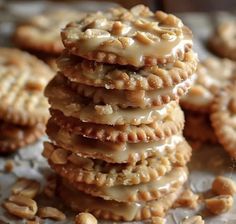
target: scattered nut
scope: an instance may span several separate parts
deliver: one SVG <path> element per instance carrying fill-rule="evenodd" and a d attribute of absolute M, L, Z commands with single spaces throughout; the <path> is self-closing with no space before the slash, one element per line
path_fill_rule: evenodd
<path fill-rule="evenodd" d="M 42 218 L 48 218 L 53 219 L 59 221 L 65 220 L 66 218 L 65 214 L 58 210 L 58 209 L 51 207 L 42 207 L 44 208 L 39 208 L 38 213 L 39 217 Z"/>
<path fill-rule="evenodd" d="M 80 214 L 76 215 L 75 219 L 75 223 L 78 224 L 97 224 L 97 220 L 92 214 L 88 213 L 78 213 Z"/>
<path fill-rule="evenodd" d="M 221 195 L 219 196 L 218 196 L 208 199 L 205 200 L 206 206 L 209 211 L 214 214 L 220 214 L 225 213 L 231 209 L 233 205 L 233 197 L 230 195 Z"/>
<path fill-rule="evenodd" d="M 4 202 L 3 205 L 6 210 L 11 214 L 21 218 L 32 219 L 35 215 L 37 211 L 37 205 L 35 201 L 31 199 L 24 196 L 16 195 L 15 197 L 14 195 L 9 197 L 8 201 Z"/>
<path fill-rule="evenodd" d="M 7 160 L 5 163 L 4 170 L 9 173 L 13 171 L 14 167 L 14 165 L 13 160 Z"/>
<path fill-rule="evenodd" d="M 53 198 L 55 195 L 57 184 L 57 177 L 54 175 L 52 175 L 47 178 L 47 183 L 43 191 L 45 195 L 49 198 Z"/>
<path fill-rule="evenodd" d="M 37 181 L 33 180 L 31 180 L 24 178 L 19 178 L 15 184 L 13 185 L 12 190 L 12 194 L 17 195 L 25 196 L 26 197 L 33 198 L 38 194 L 40 189 L 40 185 Z"/>
<path fill-rule="evenodd" d="M 111 105 L 96 105 L 95 108 L 96 112 L 100 115 L 109 115 L 113 113 L 113 109 Z"/>
<path fill-rule="evenodd" d="M 205 223 L 201 216 L 192 216 L 194 217 L 187 218 L 183 220 L 183 224 L 204 224 Z"/>
<path fill-rule="evenodd" d="M 226 177 L 221 176 L 217 176 L 219 177 L 216 177 L 212 184 L 212 191 L 218 195 L 231 195 L 233 196 L 236 192 L 236 183 L 232 180 Z"/>
<path fill-rule="evenodd" d="M 197 207 L 198 203 L 199 195 L 195 194 L 189 189 L 188 189 L 184 191 L 176 202 L 175 201 L 174 207 L 188 207 L 194 209 Z"/>
<path fill-rule="evenodd" d="M 151 224 L 165 224 L 165 219 L 160 217 L 152 217 L 151 220 Z"/>

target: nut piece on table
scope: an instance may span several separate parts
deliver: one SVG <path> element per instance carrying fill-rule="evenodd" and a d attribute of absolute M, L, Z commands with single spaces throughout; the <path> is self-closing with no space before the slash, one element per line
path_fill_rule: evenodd
<path fill-rule="evenodd" d="M 42 207 L 44 208 L 39 208 L 38 213 L 39 217 L 42 218 L 48 218 L 53 219 L 59 221 L 65 220 L 66 218 L 65 214 L 58 210 L 58 209 L 51 207 Z"/>
<path fill-rule="evenodd" d="M 201 216 L 194 216 L 189 218 L 188 218 L 183 221 L 183 224 L 204 224 L 205 223 Z"/>
<path fill-rule="evenodd" d="M 233 204 L 233 197 L 230 195 L 221 195 L 219 196 L 218 196 L 211 198 L 205 200 L 206 206 L 208 210 L 212 213 L 216 215 L 219 214 L 225 213 L 229 211 L 232 208 Z"/>
<path fill-rule="evenodd" d="M 165 224 L 166 223 L 164 218 L 159 217 L 155 216 L 157 217 L 152 217 L 151 222 L 151 224 Z"/>
<path fill-rule="evenodd" d="M 5 164 L 4 168 L 5 172 L 9 173 L 13 171 L 14 167 L 14 163 L 13 160 L 7 160 L 5 163 Z"/>
<path fill-rule="evenodd" d="M 231 195 L 233 196 L 236 192 L 236 183 L 232 180 L 226 177 L 221 176 L 217 176 L 219 177 L 216 177 L 212 184 L 212 191 L 218 195 Z"/>
<path fill-rule="evenodd" d="M 76 215 L 75 220 L 75 224 L 97 224 L 97 220 L 92 214 L 88 213 L 78 213 L 80 214 Z"/>
<path fill-rule="evenodd" d="M 24 196 L 29 198 L 33 198 L 39 193 L 40 189 L 40 185 L 37 181 L 24 178 L 19 178 L 13 186 L 12 189 L 12 194 L 15 195 L 19 195 Z"/>
<path fill-rule="evenodd" d="M 6 210 L 11 214 L 21 218 L 32 219 L 35 215 L 38 209 L 35 201 L 27 197 L 19 195 L 14 195 L 9 197 L 8 201 L 4 202 L 3 205 Z"/>
<path fill-rule="evenodd" d="M 174 207 L 186 207 L 194 209 L 198 206 L 198 203 L 199 195 L 193 193 L 190 189 L 186 189 L 181 195 L 177 201 L 175 202 Z"/>

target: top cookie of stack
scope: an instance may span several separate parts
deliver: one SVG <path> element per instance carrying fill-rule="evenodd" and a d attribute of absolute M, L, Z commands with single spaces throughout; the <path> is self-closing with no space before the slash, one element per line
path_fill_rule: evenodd
<path fill-rule="evenodd" d="M 47 132 L 53 143 L 45 143 L 44 155 L 53 169 L 62 177 L 59 192 L 60 196 L 75 210 L 83 210 L 90 211 L 99 218 L 128 221 L 146 219 L 152 216 L 163 216 L 172 205 L 181 192 L 188 175 L 186 165 L 191 155 L 191 149 L 183 137 L 182 132 L 184 121 L 183 113 L 178 104 L 179 97 L 186 93 L 191 84 L 197 64 L 197 58 L 191 49 L 192 45 L 192 38 L 191 33 L 177 17 L 161 12 L 151 13 L 147 7 L 140 5 L 128 10 L 121 8 L 116 8 L 104 13 L 97 13 L 91 14 L 76 22 L 69 23 L 62 32 L 62 39 L 66 49 L 58 60 L 58 66 L 60 70 L 56 76 L 48 85 L 45 92 L 51 106 L 51 118 L 48 123 Z"/>

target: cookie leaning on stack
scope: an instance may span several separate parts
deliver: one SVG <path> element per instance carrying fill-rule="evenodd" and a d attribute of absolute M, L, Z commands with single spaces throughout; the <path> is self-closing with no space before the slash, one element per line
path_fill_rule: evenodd
<path fill-rule="evenodd" d="M 188 176 L 186 165 L 191 156 L 191 149 L 182 135 L 184 120 L 183 113 L 178 104 L 178 99 L 186 93 L 192 82 L 193 75 L 197 65 L 197 58 L 191 49 L 192 45 L 192 38 L 191 31 L 183 25 L 181 20 L 174 16 L 158 11 L 154 14 L 146 7 L 141 4 L 129 10 L 122 8 L 113 8 L 106 12 L 93 13 L 78 21 L 68 24 L 62 32 L 62 38 L 66 49 L 58 60 L 58 66 L 60 70 L 52 81 L 47 86 L 45 93 L 49 100 L 51 117 L 47 126 L 47 133 L 52 142 L 45 142 L 43 155 L 47 158 L 50 165 L 60 176 L 60 183 L 57 191 L 61 197 L 74 211 L 89 211 L 99 218 L 114 220 L 123 220 L 127 221 L 148 219 L 152 216 L 164 216 L 181 193 Z"/>
<path fill-rule="evenodd" d="M 0 93 L 0 120 L 1 118 L 0 125 L 1 134 L 0 145 L 0 153 L 8 153 L 37 140 L 44 132 L 45 124 L 48 118 L 48 104 L 46 99 L 43 95 L 44 88 L 53 75 L 53 73 L 49 67 L 30 54 L 14 49 L 6 48 L 0 48 L 0 78 L 1 82 Z"/>

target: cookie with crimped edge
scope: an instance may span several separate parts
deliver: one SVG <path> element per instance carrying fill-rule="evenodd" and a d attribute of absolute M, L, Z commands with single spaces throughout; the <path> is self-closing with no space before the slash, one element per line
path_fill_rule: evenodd
<path fill-rule="evenodd" d="M 115 125 L 117 126 L 96 124 L 87 122 L 86 123 L 72 117 L 66 117 L 61 111 L 49 109 L 52 116 L 52 119 L 62 127 L 67 129 L 73 132 L 84 136 L 85 137 L 90 138 L 97 139 L 101 141 L 120 142 L 134 142 L 132 143 L 142 142 L 157 141 L 176 134 L 181 132 L 184 126 L 184 114 L 180 108 L 176 108 L 168 117 L 165 121 L 156 121 L 150 124 L 142 124 L 137 126 L 131 125 Z"/>
<path fill-rule="evenodd" d="M 38 140 L 44 133 L 45 129 L 45 125 L 40 123 L 33 126 L 23 126 L 17 125 L 0 120 L 0 131 L 1 135 L 0 140 L 0 154 L 5 154 L 13 152 L 22 147 L 32 143 Z"/>
<path fill-rule="evenodd" d="M 71 116 L 85 122 L 100 124 L 117 125 L 125 125 L 129 124 L 132 125 L 149 124 L 157 120 L 162 121 L 166 119 L 172 111 L 178 108 L 178 104 L 174 101 L 164 105 L 158 107 L 141 109 L 143 108 L 125 108 L 125 109 L 115 106 L 100 104 L 95 104 L 89 100 L 83 97 L 79 96 L 76 92 L 71 90 L 68 85 L 65 84 L 65 79 L 61 73 L 58 73 L 50 82 L 47 86 L 45 90 L 45 96 L 47 97 L 52 109 L 61 110 L 65 116 Z"/>
<path fill-rule="evenodd" d="M 182 60 L 177 60 L 172 63 L 168 63 L 168 66 L 163 66 L 163 64 L 158 64 L 154 66 L 149 66 L 138 68 L 130 66 L 123 66 L 100 63 L 93 61 L 87 60 L 77 56 L 73 56 L 66 49 L 61 56 L 57 59 L 57 63 L 59 68 L 62 72 L 69 80 L 73 82 L 87 85 L 97 87 L 103 87 L 107 89 L 130 90 L 145 90 L 149 91 L 154 90 L 165 88 L 173 87 L 179 84 L 188 79 L 195 71 L 197 67 L 197 62 L 198 62 L 196 54 L 192 51 L 186 52 Z"/>
<path fill-rule="evenodd" d="M 47 83 L 53 76 L 53 71 L 45 64 L 39 60 L 35 57 L 25 52 L 19 50 L 8 48 L 0 48 L 0 79 L 1 83 L 0 100 L 0 115 L 1 119 L 17 124 L 33 126 L 37 123 L 45 123 L 49 117 L 48 108 L 48 104 L 47 99 L 43 96 L 43 91 Z"/>
<path fill-rule="evenodd" d="M 183 190 L 182 186 L 178 188 L 178 190 L 159 199 L 151 201 L 138 203 L 136 202 L 132 203 L 118 202 L 110 200 L 106 200 L 97 197 L 93 197 L 89 195 L 76 190 L 68 186 L 69 185 L 65 182 L 58 185 L 58 193 L 64 202 L 76 212 L 85 211 L 85 210 L 91 213 L 98 218 L 107 220 L 120 221 L 135 221 L 148 219 L 154 216 L 164 217 L 169 209 L 170 209 Z"/>
<path fill-rule="evenodd" d="M 138 5 L 128 10 L 121 7 L 111 9 L 105 12 L 100 12 L 89 14 L 82 19 L 68 24 L 63 30 L 61 34 L 64 45 L 71 53 L 87 59 L 110 64 L 132 65 L 136 67 L 149 66 L 160 63 L 164 64 L 170 62 L 183 58 L 186 51 L 189 51 L 192 46 L 192 32 L 184 25 L 180 19 L 171 14 L 167 14 L 161 11 L 151 12 L 148 7 L 142 5 Z"/>
<path fill-rule="evenodd" d="M 80 19 L 85 15 L 85 13 L 68 10 L 58 10 L 56 11 L 50 11 L 40 15 L 37 15 L 24 22 L 24 23 L 17 26 L 13 38 L 15 43 L 18 47 L 32 51 L 42 52 L 57 55 L 63 51 L 64 47 L 61 40 L 60 35 L 60 30 L 68 23 L 75 20 Z"/>
<path fill-rule="evenodd" d="M 176 167 L 167 174 L 147 183 L 142 183 L 135 185 L 129 185 L 127 186 L 121 185 L 110 187 L 98 187 L 94 185 L 89 184 L 72 182 L 72 183 L 68 180 L 67 184 L 71 184 L 74 188 L 85 193 L 93 196 L 102 198 L 106 200 L 112 200 L 120 202 L 136 202 L 156 200 L 166 195 L 174 192 L 187 181 L 188 176 L 188 172 L 186 167 Z"/>
<path fill-rule="evenodd" d="M 88 98 L 92 99 L 94 104 L 107 104 L 113 107 L 129 108 L 127 107 L 141 108 L 145 109 L 146 108 L 161 106 L 169 103 L 172 101 L 178 101 L 182 96 L 186 95 L 191 85 L 192 85 L 194 76 L 193 76 L 188 79 L 180 83 L 173 87 L 159 89 L 150 91 L 140 90 L 133 91 L 127 90 L 122 90 L 108 89 L 100 87 L 95 87 L 76 83 L 68 81 L 68 85 L 80 95 Z"/>
<path fill-rule="evenodd" d="M 174 166 L 184 166 L 189 160 L 191 156 L 191 148 L 185 140 L 176 146 L 175 150 L 172 150 L 167 154 L 161 157 L 149 157 L 145 160 L 138 161 L 136 164 L 126 164 L 108 163 L 102 160 L 96 159 L 84 158 L 67 150 L 48 142 L 44 143 L 44 149 L 43 154 L 45 158 L 47 158 L 52 169 L 61 176 L 73 182 L 92 184 L 99 186 L 105 186 L 110 187 L 116 185 L 132 185 L 142 183 L 146 183 L 156 179 L 157 178 L 164 175 L 172 170 Z"/>
<path fill-rule="evenodd" d="M 222 90 L 215 99 L 213 104 L 212 107 L 212 111 L 210 116 L 212 123 L 212 125 L 218 138 L 218 141 L 222 144 L 224 148 L 230 155 L 233 159 L 236 159 L 236 140 L 235 136 L 236 124 L 235 120 L 236 114 L 236 87 L 235 89 L 236 83 L 234 82 L 230 85 L 229 85 Z"/>
<path fill-rule="evenodd" d="M 155 156 L 157 158 L 169 153 L 176 148 L 176 145 L 184 140 L 181 133 L 171 136 L 162 140 L 156 141 L 135 143 L 121 142 L 114 143 L 106 141 L 102 142 L 98 140 L 84 137 L 59 126 L 53 119 L 50 119 L 47 125 L 47 134 L 52 142 L 65 149 L 75 153 L 80 156 L 95 159 L 100 159 L 105 161 L 109 163 L 130 163 L 135 164 L 137 161 L 146 159 L 146 158 Z"/>
<path fill-rule="evenodd" d="M 199 63 L 196 73 L 197 74 L 196 79 L 194 85 L 190 89 L 187 95 L 182 97 L 180 101 L 182 107 L 188 110 L 205 113 L 210 113 L 210 108 L 215 96 L 219 91 L 222 86 L 236 79 L 236 63 L 227 59 L 221 59 L 213 57 L 210 57 Z"/>
<path fill-rule="evenodd" d="M 192 140 L 196 140 L 201 142 L 218 143 L 218 139 L 217 136 L 216 136 L 213 128 L 208 114 L 190 111 L 185 111 L 185 124 L 183 133 L 185 137 Z"/>
<path fill-rule="evenodd" d="M 211 50 L 219 56 L 229 58 L 233 60 L 236 60 L 236 43 L 235 39 L 236 31 L 236 22 L 233 20 L 226 20 L 228 21 L 224 21 L 217 25 L 217 26 L 214 33 L 213 34 L 209 39 L 208 43 Z"/>

